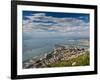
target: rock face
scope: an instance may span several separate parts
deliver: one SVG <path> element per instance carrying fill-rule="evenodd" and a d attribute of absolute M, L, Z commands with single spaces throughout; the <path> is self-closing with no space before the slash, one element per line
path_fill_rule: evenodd
<path fill-rule="evenodd" d="M 60 45 L 56 45 L 53 52 L 52 52 L 48 54 L 44 54 L 44 56 L 40 58 L 34 59 L 34 58 L 31 60 L 29 60 L 23 63 L 24 66 L 22 67 L 26 69 L 27 68 L 37 68 L 50 67 L 47 65 L 49 65 L 58 61 L 64 60 L 68 60 L 72 58 L 74 58 L 80 55 L 85 52 L 85 49 L 83 48 L 65 48 L 65 47 Z M 72 66 L 76 65 L 76 62 L 74 62 L 73 61 Z"/>

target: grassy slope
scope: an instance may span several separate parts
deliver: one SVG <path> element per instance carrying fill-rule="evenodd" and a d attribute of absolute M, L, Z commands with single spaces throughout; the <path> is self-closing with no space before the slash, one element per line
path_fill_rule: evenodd
<path fill-rule="evenodd" d="M 50 67 L 60 67 L 71 66 L 73 65 L 71 64 L 75 62 L 76 64 L 72 66 L 84 66 L 89 65 L 90 57 L 89 56 L 89 52 L 85 52 L 87 53 L 81 55 L 76 58 L 71 59 L 66 61 L 59 61 L 55 63 L 48 65 Z"/>

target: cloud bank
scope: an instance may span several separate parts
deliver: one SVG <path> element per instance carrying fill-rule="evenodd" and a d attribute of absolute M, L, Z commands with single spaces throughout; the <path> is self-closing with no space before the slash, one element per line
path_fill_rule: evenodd
<path fill-rule="evenodd" d="M 23 19 L 23 31 L 24 35 L 28 34 L 28 36 L 30 35 L 32 37 L 61 37 L 59 36 L 64 37 L 72 37 L 76 36 L 77 38 L 77 36 L 82 37 L 89 37 L 89 26 L 90 28 L 89 23 L 89 21 L 87 22 L 81 18 L 85 17 L 84 16 L 76 17 L 65 17 L 67 16 L 63 17 L 58 17 L 60 16 L 56 17 L 58 16 L 54 17 L 53 15 L 48 15 L 50 16 L 46 15 L 49 13 L 43 12 L 41 13 L 34 13 L 30 15 L 24 15 L 23 17 L 28 19 Z"/>

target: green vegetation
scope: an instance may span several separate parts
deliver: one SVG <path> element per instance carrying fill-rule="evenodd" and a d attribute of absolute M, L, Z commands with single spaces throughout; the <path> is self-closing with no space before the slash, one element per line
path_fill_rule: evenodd
<path fill-rule="evenodd" d="M 90 59 L 90 56 L 88 51 L 83 54 L 75 58 L 73 58 L 69 60 L 65 61 L 64 59 L 62 62 L 62 60 L 51 64 L 47 66 L 50 67 L 63 67 L 68 66 L 66 67 L 71 66 L 85 66 L 91 64 L 89 63 Z"/>

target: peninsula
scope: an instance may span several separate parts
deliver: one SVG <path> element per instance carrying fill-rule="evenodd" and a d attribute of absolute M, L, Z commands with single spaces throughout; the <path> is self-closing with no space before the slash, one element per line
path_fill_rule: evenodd
<path fill-rule="evenodd" d="M 65 46 L 59 45 L 55 45 L 55 47 L 53 51 L 49 53 L 46 53 L 40 57 L 34 57 L 31 59 L 27 60 L 23 62 L 23 67 L 24 69 L 33 68 L 41 68 L 56 67 L 61 67 L 76 66 L 84 66 L 89 65 L 89 50 L 84 48 L 66 48 Z"/>

